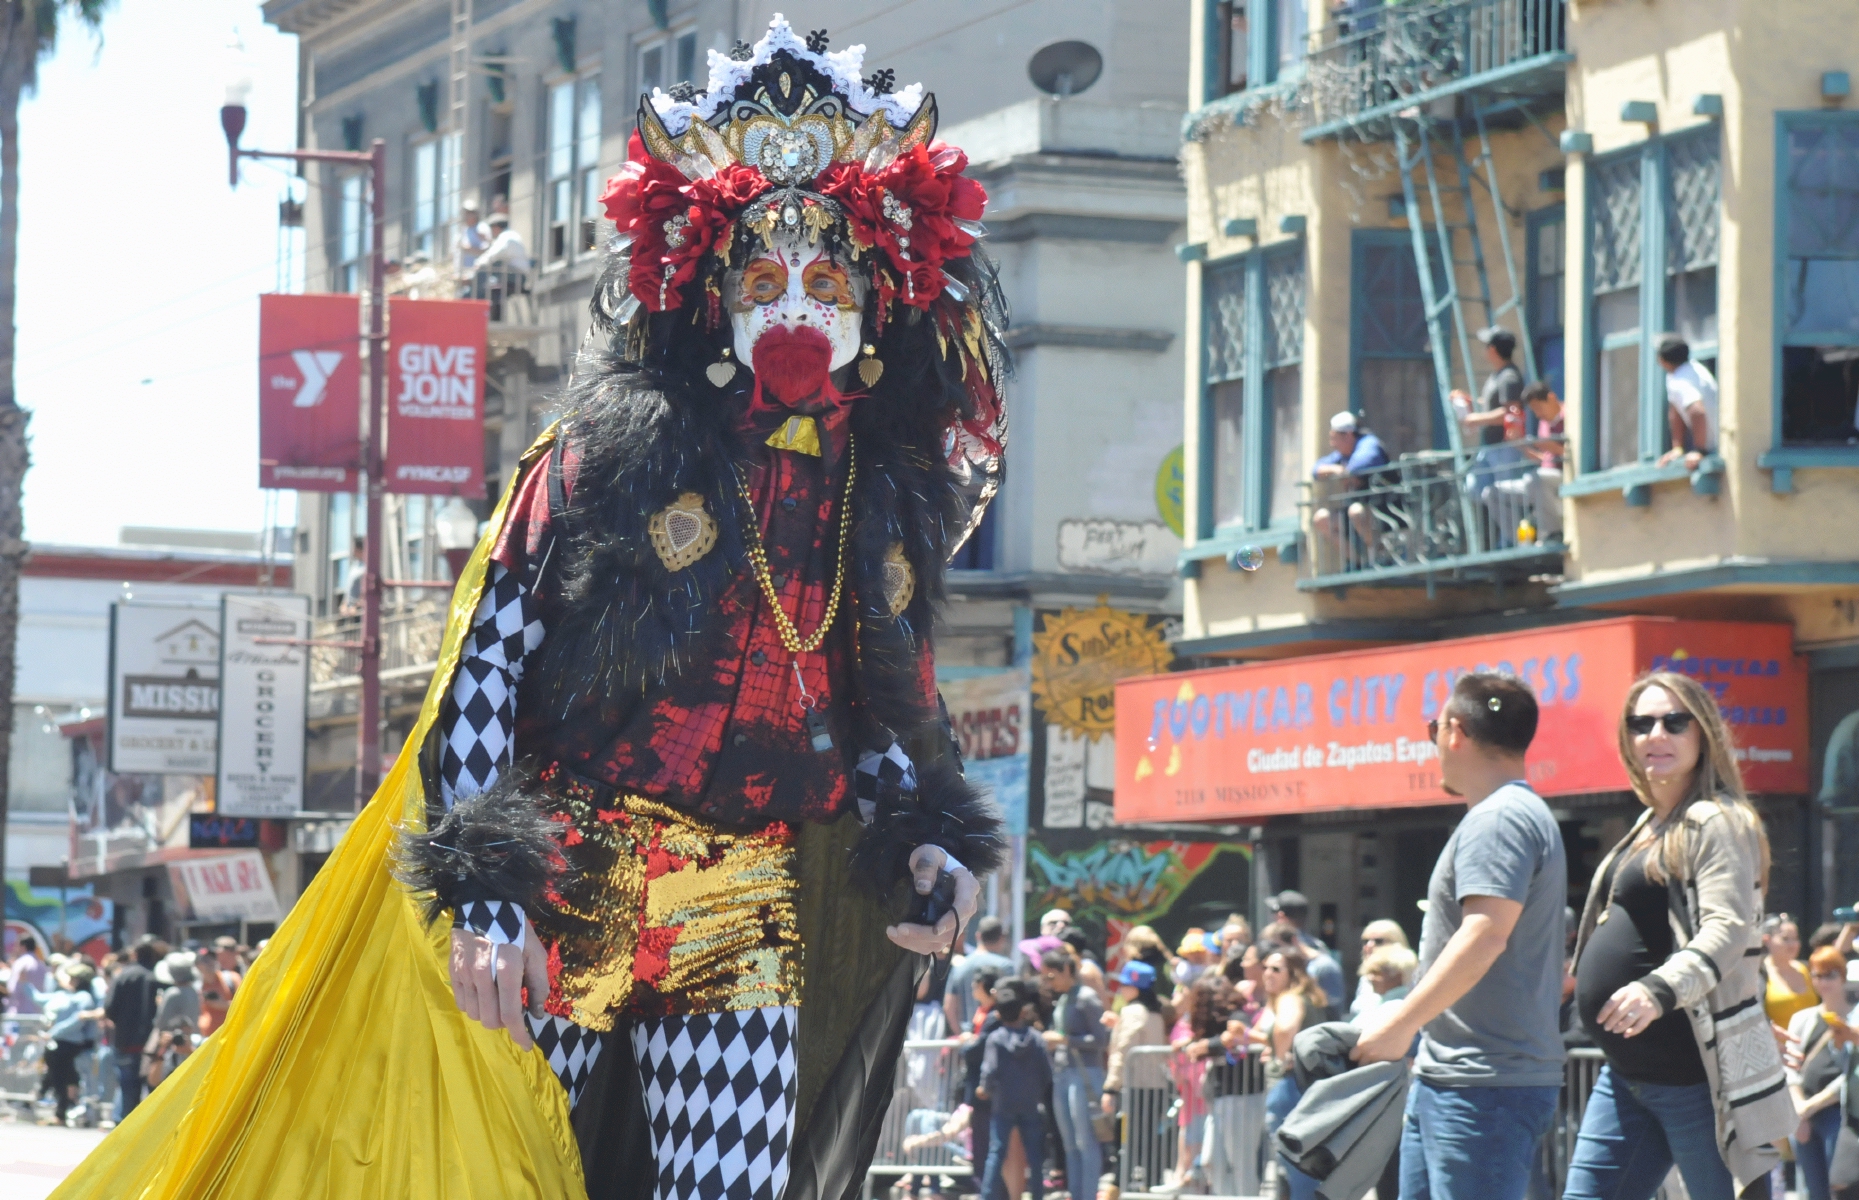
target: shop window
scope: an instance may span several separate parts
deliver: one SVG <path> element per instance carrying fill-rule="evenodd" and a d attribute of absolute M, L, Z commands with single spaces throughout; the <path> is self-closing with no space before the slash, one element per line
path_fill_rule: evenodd
<path fill-rule="evenodd" d="M 1295 524 L 1303 466 L 1301 366 L 1306 299 L 1306 273 L 1302 242 L 1256 251 L 1209 265 L 1203 275 L 1203 369 L 1202 536 L 1215 529 L 1230 527 L 1254 530 Z"/>
<path fill-rule="evenodd" d="M 1438 448 L 1441 442 L 1436 416 L 1439 402 L 1420 280 L 1409 233 L 1401 230 L 1357 230 L 1352 241 L 1351 335 L 1351 405 L 1392 456 Z"/>
<path fill-rule="evenodd" d="M 1715 124 L 1647 142 L 1593 161 L 1589 170 L 1589 318 L 1592 327 L 1590 428 L 1594 433 L 1584 451 L 1584 469 L 1599 470 L 1655 459 L 1669 444 L 1662 373 L 1654 354 L 1659 337 L 1676 331 L 1690 344 L 1690 358 L 1714 373 L 1717 365 L 1717 272 L 1721 203 L 1721 138 Z"/>
<path fill-rule="evenodd" d="M 1529 245 L 1529 267 L 1527 289 L 1527 318 L 1534 347 L 1537 375 L 1560 396 L 1566 396 L 1564 381 L 1564 308 L 1566 268 L 1566 222 L 1563 207 L 1556 206 L 1530 214 L 1528 227 Z"/>
<path fill-rule="evenodd" d="M 1778 246 L 1784 247 L 1778 291 L 1780 341 L 1780 443 L 1795 446 L 1843 446 L 1859 444 L 1859 208 L 1859 113 L 1784 114 L 1781 119 L 1783 181 L 1777 191 Z"/>

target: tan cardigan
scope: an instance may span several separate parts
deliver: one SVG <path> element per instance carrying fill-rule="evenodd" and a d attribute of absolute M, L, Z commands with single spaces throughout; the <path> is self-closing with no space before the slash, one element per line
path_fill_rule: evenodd
<path fill-rule="evenodd" d="M 1764 907 L 1759 879 L 1760 846 L 1756 832 L 1718 802 L 1693 803 L 1683 816 L 1684 876 L 1670 885 L 1669 915 L 1677 950 L 1643 981 L 1668 1012 L 1674 1005 L 1686 1010 L 1697 1040 L 1716 1110 L 1718 1148 L 1739 1189 L 1767 1173 L 1780 1156 L 1771 1143 L 1791 1135 L 1798 1121 L 1762 999 L 1760 923 Z M 1649 809 L 1597 868 L 1583 910 L 1575 953 L 1577 962 L 1610 898 L 1600 891 L 1612 865 L 1652 817 Z"/>
<path fill-rule="evenodd" d="M 1151 1045 L 1167 1045 L 1167 1038 L 1161 1015 L 1132 1000 L 1119 1011 L 1109 1044 L 1106 1076 L 1103 1091 L 1109 1093 L 1119 1092 L 1123 1085 L 1126 1052 L 1133 1047 Z"/>

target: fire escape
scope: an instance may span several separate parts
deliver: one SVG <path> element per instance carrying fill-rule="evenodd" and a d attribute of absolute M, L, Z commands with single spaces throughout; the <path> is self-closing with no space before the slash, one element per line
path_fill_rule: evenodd
<path fill-rule="evenodd" d="M 1359 501 L 1382 527 L 1375 538 L 1350 537 L 1338 556 L 1311 555 L 1313 574 L 1299 584 L 1307 590 L 1366 584 L 1518 579 L 1560 569 L 1561 543 L 1537 540 L 1517 514 L 1528 508 L 1489 504 L 1490 487 L 1503 472 L 1466 443 L 1449 394 L 1458 388 L 1476 397 L 1488 372 L 1476 331 L 1505 323 L 1519 332 L 1517 362 L 1528 380 L 1539 376 L 1523 310 L 1525 285 L 1492 145 L 1493 131 L 1534 127 L 1555 144 L 1542 120 L 1562 108 L 1566 84 L 1566 0 L 1450 0 L 1394 6 L 1360 5 L 1343 11 L 1306 62 L 1309 125 L 1302 140 L 1392 145 L 1424 307 L 1430 358 L 1447 449 L 1406 454 L 1358 497 L 1332 497 L 1331 506 Z"/>

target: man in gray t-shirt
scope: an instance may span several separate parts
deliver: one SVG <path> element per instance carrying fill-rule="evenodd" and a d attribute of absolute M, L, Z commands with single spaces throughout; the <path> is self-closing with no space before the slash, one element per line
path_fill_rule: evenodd
<path fill-rule="evenodd" d="M 1563 1071 L 1558 1012 L 1562 984 L 1566 857 L 1559 829 L 1544 803 L 1526 784 L 1524 758 L 1537 724 L 1536 699 L 1527 685 L 1512 676 L 1481 672 L 1461 676 L 1438 720 L 1431 724 L 1445 790 L 1465 799 L 1470 809 L 1441 853 L 1430 884 L 1418 979 L 1407 998 L 1369 1011 L 1354 1056 L 1359 1062 L 1398 1060 L 1419 1042 L 1401 1149 L 1401 1200 L 1523 1200 L 1535 1152 L 1554 1115 Z"/>

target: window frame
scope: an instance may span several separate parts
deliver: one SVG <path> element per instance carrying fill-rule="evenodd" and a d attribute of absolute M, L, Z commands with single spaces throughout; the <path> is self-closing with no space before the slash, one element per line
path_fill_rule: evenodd
<path fill-rule="evenodd" d="M 1231 0 L 1227 3 L 1208 0 L 1204 7 L 1203 104 L 1283 83 L 1291 83 L 1303 77 L 1309 53 L 1309 21 L 1314 0 Z M 1281 4 L 1298 2 L 1304 7 L 1303 54 L 1281 71 L 1278 50 L 1282 29 Z M 1242 87 L 1228 86 L 1232 71 L 1230 21 L 1234 15 L 1244 15 L 1247 27 L 1246 80 Z"/>
<path fill-rule="evenodd" d="M 1793 341 L 1787 332 L 1788 268 L 1793 203 L 1787 183 L 1790 133 L 1798 129 L 1859 124 L 1859 111 L 1818 109 L 1777 111 L 1775 117 L 1774 230 L 1772 276 L 1772 316 L 1774 333 L 1771 361 L 1771 434 L 1769 452 L 1760 458 L 1758 465 L 1784 469 L 1794 466 L 1859 466 L 1859 447 L 1808 443 L 1789 445 L 1784 440 L 1784 350 L 1796 346 L 1859 346 L 1859 333 L 1829 333 L 1816 335 L 1812 341 Z M 1784 482 L 1778 469 L 1778 486 Z"/>
<path fill-rule="evenodd" d="M 1579 288 L 1584 351 L 1582 364 L 1583 400 L 1579 417 L 1583 434 L 1576 464 L 1580 476 L 1605 476 L 1611 472 L 1635 472 L 1652 465 L 1670 445 L 1663 374 L 1656 356 L 1658 338 L 1671 329 L 1676 273 L 1670 270 L 1668 224 L 1671 196 L 1671 146 L 1682 139 L 1703 137 L 1706 130 L 1718 139 L 1719 193 L 1717 207 L 1720 237 L 1716 269 L 1721 273 L 1723 129 L 1714 119 L 1650 137 L 1604 154 L 1591 155 L 1585 169 Z M 1594 272 L 1596 167 L 1637 158 L 1640 166 L 1638 322 L 1635 332 L 1599 336 Z M 1602 353 L 1634 346 L 1639 348 L 1638 456 L 1631 462 L 1605 465 L 1600 461 L 1602 423 L 1600 373 Z M 1717 360 L 1721 347 L 1721 340 L 1691 347 L 1694 360 Z M 1722 292 L 1719 278 L 1717 304 L 1721 315 Z"/>
<path fill-rule="evenodd" d="M 346 172 L 339 175 L 336 187 L 336 220 L 334 265 L 332 282 L 334 291 L 359 294 L 366 274 L 366 263 L 372 251 L 372 209 L 369 202 L 367 177 L 359 172 Z M 354 220 L 354 254 L 349 254 L 350 220 Z"/>
<path fill-rule="evenodd" d="M 599 174 L 601 138 L 604 134 L 604 109 L 601 97 L 601 72 L 597 68 L 543 80 L 542 106 L 541 203 L 538 207 L 542 225 L 538 257 L 542 271 L 562 270 L 588 257 L 594 250 L 594 240 L 587 232 L 599 213 L 588 209 L 593 196 L 587 180 Z M 562 89 L 568 89 L 568 130 L 564 145 L 566 171 L 556 173 L 556 98 Z M 596 97 L 594 108 L 603 126 L 593 136 L 594 162 L 582 162 L 582 150 L 589 139 L 581 125 L 590 88 Z M 558 188 L 565 189 L 567 214 L 558 220 Z M 557 247 L 558 226 L 562 236 Z"/>
<path fill-rule="evenodd" d="M 1567 263 L 1568 237 L 1567 205 L 1558 203 L 1526 212 L 1526 251 L 1527 257 L 1525 326 L 1535 352 L 1538 377 L 1549 381 L 1544 367 L 1544 346 L 1552 337 L 1563 342 L 1562 386 L 1557 389 L 1558 398 L 1567 398 L 1567 305 L 1570 292 Z M 1561 225 L 1561 268 L 1557 275 L 1561 281 L 1559 303 L 1549 311 L 1540 311 L 1537 303 L 1539 286 L 1548 276 L 1539 269 L 1541 245 L 1544 229 L 1555 225 Z M 1543 317 L 1553 321 L 1553 327 L 1545 327 L 1548 322 L 1538 323 Z"/>
<path fill-rule="evenodd" d="M 1304 387 L 1302 371 L 1308 322 L 1309 264 L 1305 238 L 1298 236 L 1203 262 L 1200 295 L 1201 345 L 1196 369 L 1199 388 L 1199 446 L 1194 520 L 1195 542 L 1206 542 L 1226 535 L 1295 531 L 1301 526 L 1298 510 L 1273 514 L 1270 509 L 1275 428 L 1266 382 L 1270 371 L 1294 365 L 1300 368 L 1300 397 Z M 1214 379 L 1210 376 L 1208 348 L 1214 313 L 1209 305 L 1208 276 L 1215 272 L 1234 272 L 1242 275 L 1244 345 L 1239 373 Z M 1300 260 L 1305 306 L 1297 357 L 1267 363 L 1269 304 L 1266 280 L 1269 265 L 1293 256 Z M 1214 388 L 1234 382 L 1242 384 L 1238 517 L 1220 523 L 1215 518 L 1216 430 Z"/>
<path fill-rule="evenodd" d="M 1396 250 L 1411 260 L 1414 256 L 1413 235 L 1409 229 L 1392 227 L 1365 227 L 1351 230 L 1348 393 L 1349 411 L 1360 417 L 1365 413 L 1361 382 L 1361 365 L 1368 361 L 1422 361 L 1438 372 L 1430 342 L 1410 354 L 1364 353 L 1363 323 L 1366 316 L 1366 249 L 1375 246 Z M 1430 389 L 1432 404 L 1432 440 L 1429 446 L 1403 449 L 1443 450 L 1447 448 L 1449 435 L 1445 423 L 1455 417 L 1441 407 L 1444 402 L 1439 381 L 1436 376 Z M 1430 231 L 1427 235 L 1429 259 L 1435 267 L 1436 287 L 1443 288 L 1444 282 Z M 1398 458 L 1400 454 L 1390 451 L 1391 456 Z"/>
<path fill-rule="evenodd" d="M 417 138 L 409 144 L 406 161 L 408 185 L 407 194 L 411 197 L 403 239 L 405 256 L 424 253 L 434 265 L 450 261 L 450 235 L 459 215 L 462 179 L 461 159 L 462 133 L 455 130 Z M 419 158 L 428 149 L 434 155 L 431 195 L 422 194 Z M 420 225 L 422 207 L 431 207 L 431 224 L 422 229 Z M 430 246 L 421 246 L 422 237 L 430 239 Z"/>

